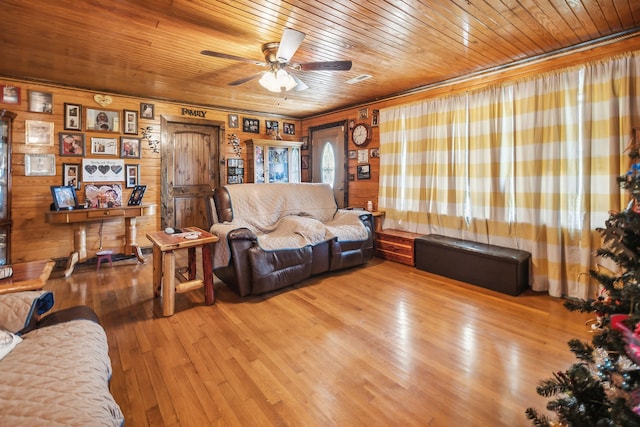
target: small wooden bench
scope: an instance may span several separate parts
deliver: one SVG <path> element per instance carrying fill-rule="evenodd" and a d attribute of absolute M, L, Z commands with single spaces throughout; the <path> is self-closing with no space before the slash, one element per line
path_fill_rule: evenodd
<path fill-rule="evenodd" d="M 530 254 L 526 251 L 454 238 L 435 234 L 421 236 L 415 239 L 415 258 L 416 268 L 425 271 L 486 288 L 511 295 L 517 296 L 529 287 Z"/>

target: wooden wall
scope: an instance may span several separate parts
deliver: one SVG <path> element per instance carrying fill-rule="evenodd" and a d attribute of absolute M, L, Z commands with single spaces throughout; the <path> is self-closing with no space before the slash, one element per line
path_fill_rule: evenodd
<path fill-rule="evenodd" d="M 98 108 L 93 92 L 33 83 L 25 81 L 0 79 L 0 85 L 10 84 L 21 87 L 21 105 L 0 104 L 0 108 L 16 112 L 18 116 L 14 123 L 12 169 L 13 178 L 11 198 L 13 220 L 11 261 L 16 262 L 48 258 L 67 257 L 73 248 L 73 227 L 69 225 L 49 225 L 43 220 L 51 202 L 50 185 L 62 185 L 62 163 L 81 163 L 80 158 L 59 156 L 58 132 L 63 131 L 63 110 L 65 102 L 80 104 L 84 107 Z M 524 78 L 557 69 L 640 49 L 639 40 L 636 38 L 528 64 L 524 66 L 451 84 L 438 86 L 409 95 L 358 106 L 300 121 L 287 119 L 268 114 L 258 115 L 238 113 L 240 129 L 226 129 L 226 134 L 236 133 L 242 142 L 242 157 L 246 160 L 245 140 L 253 138 L 269 138 L 265 132 L 265 119 L 278 121 L 281 128 L 284 121 L 296 124 L 296 135 L 282 135 L 286 140 L 298 140 L 308 135 L 311 127 L 340 121 L 371 122 L 372 112 L 383 108 L 480 88 L 515 79 Z M 138 223 L 138 242 L 143 246 L 150 246 L 144 235 L 160 228 L 160 154 L 152 152 L 144 142 L 141 159 L 125 159 L 126 164 L 141 164 L 140 183 L 148 186 L 143 202 L 158 204 L 157 217 L 139 218 Z M 206 111 L 206 119 L 227 122 L 229 112 L 167 102 L 106 94 L 112 96 L 114 102 L 105 108 L 121 111 L 125 109 L 139 110 L 141 101 L 155 104 L 155 120 L 140 119 L 140 127 L 153 126 L 153 136 L 160 138 L 160 115 L 182 116 L 182 107 Z M 367 200 L 372 200 L 377 210 L 379 158 L 370 158 L 371 179 L 350 181 L 348 190 L 350 206 L 365 207 Z M 25 145 L 25 120 L 54 121 L 56 143 L 49 147 Z M 24 177 L 24 157 L 25 153 L 47 153 L 56 155 L 56 177 Z M 51 92 L 54 96 L 54 114 L 28 112 L 27 103 L 28 90 Z M 103 248 L 121 248 L 124 241 L 124 229 L 122 219 L 103 223 Z M 99 247 L 99 235 L 100 223 L 90 223 L 87 229 L 87 247 L 90 257 Z M 241 133 L 243 116 L 260 120 L 260 134 Z M 367 148 L 379 148 L 379 128 L 372 127 L 373 137 Z M 221 142 L 220 152 L 223 158 L 234 154 L 226 140 Z M 349 159 L 349 173 L 356 175 L 357 159 Z M 85 131 L 87 139 L 87 157 L 91 157 L 89 146 L 90 136 L 105 136 Z M 361 108 L 367 108 L 369 117 L 365 120 L 357 119 Z M 309 170 L 303 170 L 303 180 L 309 180 Z M 349 150 L 357 149 L 349 136 Z M 128 198 L 130 190 L 124 189 L 123 200 Z"/>
<path fill-rule="evenodd" d="M 13 225 L 11 236 L 11 263 L 48 258 L 64 258 L 74 250 L 73 225 L 51 225 L 45 222 L 45 215 L 52 201 L 50 186 L 62 185 L 62 170 L 65 163 L 81 164 L 82 157 L 60 156 L 58 132 L 79 132 L 64 130 L 64 103 L 81 104 L 83 108 L 102 109 L 93 98 L 96 93 L 82 90 L 0 78 L 0 85 L 13 85 L 20 88 L 21 101 L 20 105 L 0 103 L 0 107 L 18 114 L 14 122 L 12 150 L 12 183 L 11 196 Z M 151 245 L 145 236 L 147 232 L 156 231 L 160 228 L 160 154 L 152 151 L 144 140 L 140 159 L 125 159 L 125 164 L 140 164 L 139 183 L 148 186 L 142 203 L 155 203 L 157 207 L 157 216 L 137 218 L 138 242 L 143 247 Z M 183 113 L 182 108 L 205 111 L 205 119 L 228 123 L 228 111 L 212 110 L 195 106 L 102 93 L 111 96 L 113 102 L 104 108 L 110 110 L 118 110 L 122 116 L 123 109 L 140 111 L 140 102 L 155 104 L 155 120 L 139 119 L 139 127 L 151 126 L 153 138 L 160 139 L 160 115 L 193 117 Z M 122 251 L 124 243 L 124 219 L 87 223 L 87 248 L 89 258 L 100 248 L 100 229 L 102 225 L 102 247 Z M 241 141 L 242 152 L 241 157 L 246 160 L 245 140 L 253 138 L 271 138 L 266 134 L 265 120 L 278 121 L 281 128 L 284 121 L 295 124 L 296 132 L 300 129 L 301 122 L 271 115 L 247 114 L 232 112 L 238 115 L 240 127 L 235 129 L 226 127 L 226 135 L 236 133 Z M 55 141 L 53 146 L 25 145 L 25 120 L 54 122 Z M 56 176 L 25 176 L 25 156 L 27 154 L 54 154 L 56 158 Z M 28 112 L 28 90 L 53 93 L 53 114 Z M 91 154 L 90 137 L 105 137 L 136 136 L 111 133 L 107 134 L 82 130 L 86 137 L 85 158 L 99 157 Z M 244 117 L 260 120 L 260 134 L 242 132 L 242 121 Z M 219 151 L 223 160 L 234 155 L 231 145 L 225 140 L 220 142 Z M 82 187 L 78 192 L 78 201 L 84 201 L 84 185 L 89 183 L 82 182 Z M 123 185 L 123 204 L 127 201 L 131 191 Z M 282 135 L 286 140 L 300 140 L 298 131 L 295 135 Z"/>

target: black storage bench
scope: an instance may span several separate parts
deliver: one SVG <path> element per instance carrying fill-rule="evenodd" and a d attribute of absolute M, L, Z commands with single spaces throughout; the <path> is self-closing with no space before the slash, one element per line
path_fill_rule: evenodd
<path fill-rule="evenodd" d="M 530 253 L 520 250 L 459 239 L 435 234 L 421 236 L 415 239 L 415 262 L 416 268 L 425 271 L 507 294 L 517 296 L 529 287 Z"/>

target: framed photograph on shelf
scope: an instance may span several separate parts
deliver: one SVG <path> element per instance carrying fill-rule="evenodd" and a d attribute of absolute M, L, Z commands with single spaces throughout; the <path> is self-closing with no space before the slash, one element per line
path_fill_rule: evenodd
<path fill-rule="evenodd" d="M 138 186 L 139 180 L 139 164 L 128 164 L 124 166 L 126 171 L 125 177 L 126 183 L 126 188 L 134 188 Z"/>
<path fill-rule="evenodd" d="M 121 184 L 102 184 L 98 186 L 91 184 L 89 185 L 85 185 L 85 202 L 88 202 L 90 208 L 109 208 L 122 206 L 122 188 Z"/>
<path fill-rule="evenodd" d="M 118 156 L 118 143 L 117 138 L 109 138 L 95 137 L 91 137 L 91 154 L 103 155 L 107 155 Z"/>
<path fill-rule="evenodd" d="M 80 189 L 80 164 L 71 164 L 63 163 L 63 175 L 62 186 L 71 186 L 76 189 Z"/>
<path fill-rule="evenodd" d="M 247 118 L 243 118 L 243 132 L 252 133 L 256 133 L 256 134 L 260 133 L 260 123 L 258 119 Z"/>
<path fill-rule="evenodd" d="M 77 104 L 64 103 L 64 130 L 75 130 L 79 131 L 82 130 L 82 106 Z"/>
<path fill-rule="evenodd" d="M 153 120 L 155 117 L 155 108 L 154 104 L 146 103 L 140 103 L 140 117 L 144 119 L 148 119 Z"/>
<path fill-rule="evenodd" d="M 60 156 L 69 156 L 84 157 L 85 153 L 85 135 L 81 133 L 76 133 L 60 132 L 59 134 Z"/>
<path fill-rule="evenodd" d="M 124 134 L 128 134 L 137 135 L 138 133 L 138 112 L 134 110 L 128 110 L 124 109 L 123 112 L 124 123 L 123 132 Z"/>
<path fill-rule="evenodd" d="M 119 111 L 102 109 L 85 108 L 86 114 L 85 122 L 87 131 L 108 132 L 120 133 L 120 115 Z"/>
<path fill-rule="evenodd" d="M 25 176 L 55 176 L 56 172 L 55 155 L 51 154 L 25 154 Z"/>
<path fill-rule="evenodd" d="M 31 120 L 25 120 L 25 144 L 30 145 L 37 145 L 54 146 L 54 123 L 52 122 L 35 121 Z"/>
<path fill-rule="evenodd" d="M 146 190 L 146 185 L 136 185 L 133 190 L 128 201 L 128 205 L 131 206 L 137 206 L 141 205 L 143 196 Z"/>
<path fill-rule="evenodd" d="M 120 156 L 122 158 L 141 158 L 141 139 L 139 138 L 121 137 L 120 140 L 121 149 Z"/>
<path fill-rule="evenodd" d="M 44 92 L 32 90 L 28 90 L 28 108 L 30 112 L 37 112 L 42 113 L 53 114 L 53 94 L 48 92 Z"/>
<path fill-rule="evenodd" d="M 228 127 L 231 128 L 238 128 L 239 126 L 239 122 L 238 115 L 236 114 L 229 114 L 228 117 Z"/>
<path fill-rule="evenodd" d="M 1 86 L 2 90 L 0 93 L 0 98 L 3 103 L 19 105 L 21 102 L 20 92 L 20 88 L 15 86 L 9 85 Z"/>
<path fill-rule="evenodd" d="M 54 209 L 57 211 L 62 210 L 74 209 L 77 205 L 77 197 L 76 192 L 74 186 L 68 186 L 64 185 L 62 186 L 52 186 L 50 187 L 53 200 Z"/>
<path fill-rule="evenodd" d="M 295 135 L 295 124 L 289 123 L 283 123 L 283 133 L 287 135 Z"/>
<path fill-rule="evenodd" d="M 357 179 L 359 180 L 370 179 L 370 165 L 368 164 L 364 164 L 362 165 L 358 165 L 357 168 Z"/>

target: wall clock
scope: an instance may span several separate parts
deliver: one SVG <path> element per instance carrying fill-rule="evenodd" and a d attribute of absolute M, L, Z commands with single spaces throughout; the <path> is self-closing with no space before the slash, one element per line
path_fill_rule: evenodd
<path fill-rule="evenodd" d="M 365 146 L 371 139 L 369 126 L 361 123 L 355 126 L 352 131 L 352 140 L 356 146 Z"/>

